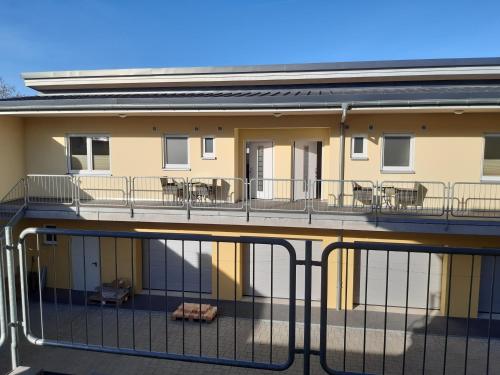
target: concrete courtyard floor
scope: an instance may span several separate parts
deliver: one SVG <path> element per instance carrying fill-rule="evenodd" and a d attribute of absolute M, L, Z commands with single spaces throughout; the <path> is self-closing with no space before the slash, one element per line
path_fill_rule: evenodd
<path fill-rule="evenodd" d="M 289 324 L 284 321 L 272 321 L 272 346 L 271 343 L 271 322 L 267 320 L 253 320 L 246 318 L 237 318 L 236 323 L 233 317 L 221 316 L 211 323 L 173 321 L 164 312 L 139 310 L 117 310 L 110 308 L 88 307 L 86 315 L 83 306 L 59 307 L 56 315 L 52 304 L 44 304 L 44 338 L 108 347 L 131 349 L 135 346 L 136 350 L 181 354 L 198 356 L 215 357 L 262 363 L 269 363 L 272 348 L 272 361 L 276 364 L 285 363 L 287 359 L 289 336 Z M 21 364 L 50 371 L 71 374 L 184 374 L 194 374 L 208 372 L 215 374 L 246 374 L 267 373 L 267 371 L 205 364 L 197 364 L 169 360 L 100 353 L 81 350 L 34 346 L 23 339 L 20 348 Z M 404 357 L 406 374 L 422 374 L 424 334 L 408 332 L 404 349 L 404 332 L 400 330 L 388 330 L 384 338 L 384 330 L 367 328 L 365 341 L 364 329 L 357 327 L 348 327 L 346 331 L 345 370 L 352 372 L 362 372 L 364 361 L 366 373 L 382 374 L 385 347 L 385 374 L 402 374 Z M 342 370 L 344 363 L 344 326 L 327 325 L 327 363 L 333 370 Z M 443 374 L 445 339 L 443 335 L 432 334 L 427 336 L 425 374 Z M 467 374 L 485 374 L 488 342 L 487 338 L 471 337 L 468 341 Z M 450 336 L 447 341 L 446 374 L 464 373 L 466 338 L 462 336 Z M 490 348 L 490 374 L 500 373 L 500 340 L 493 339 Z M 0 374 L 8 373 L 10 369 L 8 344 L 0 349 Z M 288 374 L 302 374 L 302 355 L 297 354 L 291 367 L 284 372 Z M 34 308 L 31 315 L 32 333 L 41 338 L 39 314 Z M 312 324 L 312 350 L 319 350 L 320 325 Z M 303 348 L 303 323 L 296 323 L 296 348 Z M 311 356 L 311 374 L 325 374 L 319 363 L 319 357 Z M 363 359 L 364 341 L 367 353 Z"/>

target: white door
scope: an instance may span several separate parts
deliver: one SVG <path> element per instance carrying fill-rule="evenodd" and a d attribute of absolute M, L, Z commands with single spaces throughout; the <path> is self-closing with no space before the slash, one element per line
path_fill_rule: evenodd
<path fill-rule="evenodd" d="M 251 197 L 261 199 L 273 199 L 273 181 L 271 180 L 273 177 L 273 146 L 272 142 L 248 142 L 249 154 L 249 176 L 252 182 L 251 185 Z"/>
<path fill-rule="evenodd" d="M 156 239 L 154 240 L 143 240 L 143 286 L 145 289 L 181 291 L 184 285 L 184 291 L 189 292 L 200 292 L 200 272 L 201 274 L 201 293 L 211 293 L 212 246 L 212 242 L 201 242 L 201 254 L 200 251 L 200 243 L 196 241 L 184 241 L 184 262 L 183 257 L 182 241 L 176 240 L 167 240 Z M 184 284 L 182 277 L 184 271 Z"/>
<path fill-rule="evenodd" d="M 99 240 L 97 237 L 81 237 L 72 236 L 71 241 L 72 278 L 72 290 L 89 291 L 93 291 L 100 286 L 100 263 Z"/>
<path fill-rule="evenodd" d="M 422 253 L 410 253 L 410 270 L 407 269 L 407 253 L 399 252 L 391 252 L 389 256 L 388 284 L 387 305 L 395 307 L 406 307 L 406 294 L 407 276 L 409 271 L 408 306 L 411 308 L 426 308 L 428 267 L 429 255 Z M 356 260 L 357 266 L 356 272 L 357 286 L 355 296 L 355 304 L 365 304 L 365 285 L 367 285 L 367 304 L 384 306 L 386 298 L 387 253 L 383 251 L 377 251 L 373 250 L 368 252 L 368 280 L 366 284 L 366 250 L 358 251 Z M 429 288 L 429 309 L 439 309 L 441 296 L 442 258 L 440 254 L 432 254 L 431 258 Z"/>
<path fill-rule="evenodd" d="M 316 179 L 317 177 L 317 150 L 318 144 L 316 141 L 300 140 L 295 142 L 294 151 L 294 179 L 296 180 L 294 184 L 294 198 L 297 200 L 306 198 L 308 190 L 311 186 L 307 183 Z"/>

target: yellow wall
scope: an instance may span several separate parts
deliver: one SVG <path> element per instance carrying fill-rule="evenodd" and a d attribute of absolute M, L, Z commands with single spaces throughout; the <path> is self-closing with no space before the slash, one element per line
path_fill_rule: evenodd
<path fill-rule="evenodd" d="M 419 114 L 353 115 L 348 116 L 347 121 L 349 127 L 346 131 L 346 158 L 345 175 L 346 179 L 363 179 L 377 181 L 388 180 L 452 181 L 466 181 L 479 182 L 481 177 L 481 167 L 483 155 L 483 137 L 485 133 L 500 132 L 500 114 L 465 114 L 461 115 L 449 114 Z M 381 138 L 384 133 L 412 133 L 415 137 L 415 174 L 396 173 L 381 173 Z M 351 160 L 351 135 L 364 134 L 368 136 L 368 160 Z M 373 130 L 368 129 L 373 125 Z"/>
<path fill-rule="evenodd" d="M 23 120 L 19 118 L 9 117 L 0 117 L 0 169 L 2 176 L 0 179 L 0 200 L 25 174 L 24 145 L 24 129 Z"/>
<path fill-rule="evenodd" d="M 332 230 L 324 230 L 275 228 L 271 229 L 249 226 L 246 232 L 242 232 L 240 227 L 201 225 L 133 223 L 74 221 L 50 221 L 60 228 L 89 229 L 148 232 L 165 232 L 211 234 L 215 235 L 281 237 L 279 238 L 322 240 L 324 246 L 337 241 L 340 232 Z M 413 235 L 409 234 L 368 232 L 361 233 L 343 232 L 345 242 L 362 241 L 379 241 L 436 245 L 475 247 L 500 247 L 500 239 L 496 237 L 482 237 L 427 235 Z M 242 246 L 237 245 L 237 267 L 234 273 L 234 244 L 225 245 L 220 246 L 219 268 L 220 272 L 220 284 L 219 295 L 221 299 L 234 299 L 234 282 L 236 277 L 236 294 L 239 299 L 243 292 Z M 450 316 L 467 316 L 468 296 L 471 262 L 471 257 L 454 256 L 453 265 Z M 349 254 L 348 269 L 346 265 L 346 251 L 343 251 L 342 263 L 343 285 L 348 274 L 347 305 L 344 291 L 342 297 L 342 306 L 353 307 L 354 287 L 355 253 L 351 250 Z M 336 307 L 337 282 L 337 254 L 334 250 L 328 259 L 329 264 L 328 305 L 331 309 Z M 114 259 L 114 244 L 101 239 L 103 252 L 103 281 L 111 281 L 115 278 Z M 62 256 L 56 260 L 57 286 L 66 288 L 69 280 L 62 275 L 68 274 L 67 244 L 62 240 Z M 477 316 L 481 259 L 476 256 L 475 261 L 471 303 L 471 317 Z M 142 272 L 141 241 L 136 241 L 134 249 L 135 258 L 134 269 L 134 278 L 138 292 L 141 288 Z M 448 296 L 448 257 L 444 256 L 441 301 L 441 313 L 446 315 Z M 51 247 L 41 245 L 45 250 L 46 257 L 42 257 L 42 264 L 49 266 L 48 286 L 53 286 L 52 258 Z M 118 256 L 123 258 L 123 264 L 119 264 L 119 277 L 130 277 L 129 254 L 126 250 Z M 41 220 L 25 220 L 21 227 L 34 226 L 42 226 L 47 223 Z M 212 272 L 212 288 L 214 296 L 216 295 L 216 272 Z M 215 270 L 217 261 L 215 251 L 211 262 Z M 123 248 L 129 249 L 130 246 L 124 244 Z M 30 242 L 30 248 L 37 248 Z"/>

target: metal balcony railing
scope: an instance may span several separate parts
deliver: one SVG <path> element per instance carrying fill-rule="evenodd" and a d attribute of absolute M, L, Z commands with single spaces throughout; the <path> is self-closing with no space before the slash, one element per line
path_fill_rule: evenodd
<path fill-rule="evenodd" d="M 7 199 L 12 204 L 24 201 L 31 205 L 62 205 L 80 207 L 90 206 L 101 207 L 128 207 L 133 214 L 134 209 L 184 209 L 189 219 L 191 210 L 201 209 L 246 211 L 248 219 L 251 212 L 304 213 L 311 219 L 314 215 L 341 214 L 388 216 L 404 216 L 425 217 L 495 219 L 500 218 L 500 184 L 489 182 L 475 183 L 467 182 L 447 183 L 432 181 L 391 181 L 375 182 L 363 180 L 337 180 L 247 179 L 217 176 L 213 177 L 199 177 L 187 179 L 164 176 L 134 177 L 112 176 L 29 175 L 9 194 L 17 198 Z M 6 201 L 0 205 L 0 209 L 9 207 Z"/>

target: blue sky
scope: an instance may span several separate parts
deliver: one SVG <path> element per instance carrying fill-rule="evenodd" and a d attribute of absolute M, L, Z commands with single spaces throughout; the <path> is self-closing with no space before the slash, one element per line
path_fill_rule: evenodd
<path fill-rule="evenodd" d="M 29 93 L 19 76 L 21 72 L 32 71 L 143 67 L 219 65 L 289 63 L 420 58 L 500 56 L 500 1 L 425 0 L 407 1 L 271 0 L 219 0 L 183 1 L 77 0 L 60 0 L 36 1 L 0 0 L 0 76 L 23 93 Z"/>

